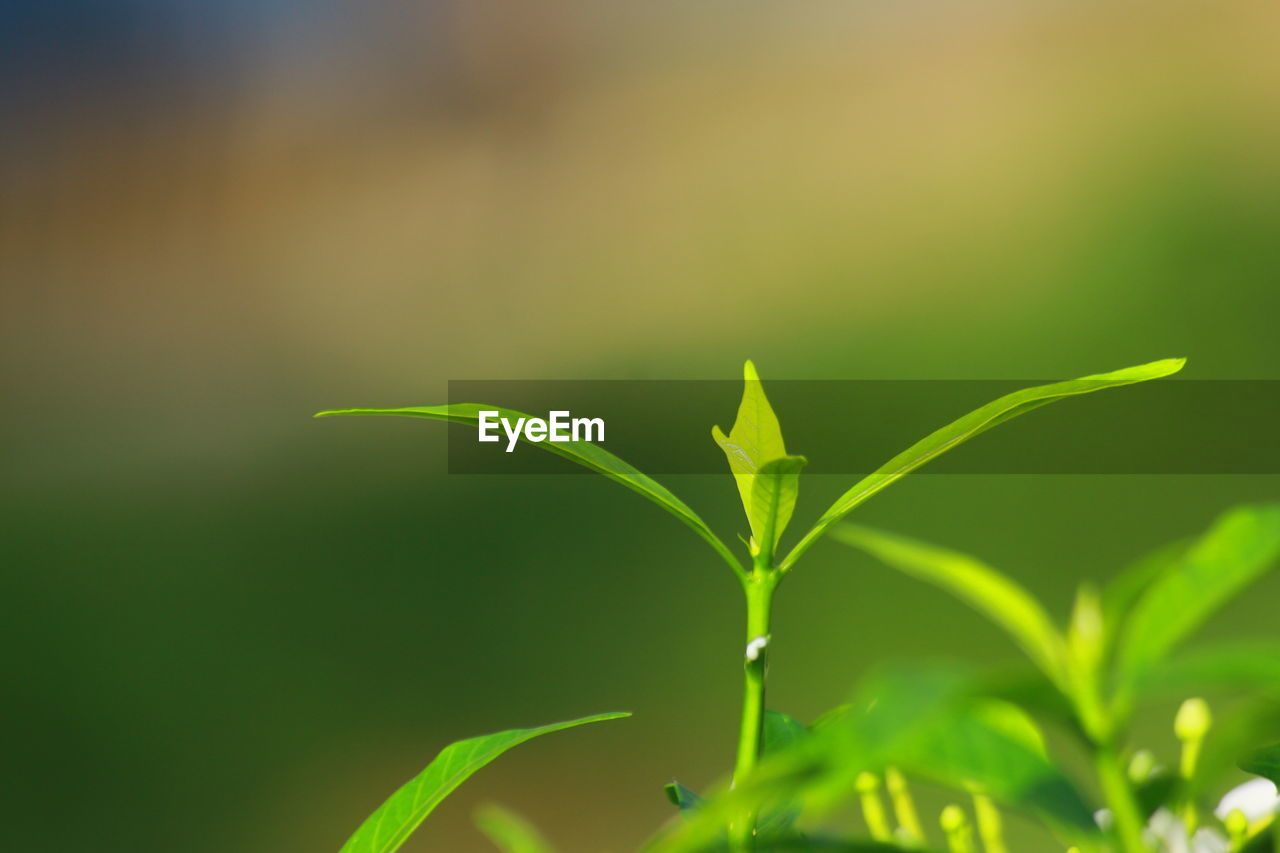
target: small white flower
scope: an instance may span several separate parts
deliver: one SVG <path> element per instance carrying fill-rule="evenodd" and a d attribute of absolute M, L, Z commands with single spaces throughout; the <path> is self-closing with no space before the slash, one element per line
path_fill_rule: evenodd
<path fill-rule="evenodd" d="M 1161 807 L 1150 817 L 1144 837 L 1148 845 L 1165 853 L 1228 853 L 1230 846 L 1228 841 L 1221 833 L 1209 828 L 1199 828 L 1189 840 L 1182 818 Z"/>
<path fill-rule="evenodd" d="M 1192 838 L 1191 849 L 1192 853 L 1229 853 L 1230 847 L 1229 841 L 1221 834 L 1211 828 L 1199 828 Z"/>
<path fill-rule="evenodd" d="M 745 651 L 745 656 L 748 661 L 756 661 L 769 642 L 768 637 L 764 636 L 758 636 L 747 644 Z"/>
<path fill-rule="evenodd" d="M 1147 844 L 1162 853 L 1228 853 L 1230 846 L 1228 839 L 1216 830 L 1205 827 L 1199 828 L 1189 840 L 1182 818 L 1161 807 L 1150 818 L 1143 836 Z M 1251 824 L 1280 813 L 1280 795 L 1275 784 L 1266 779 L 1254 778 L 1233 789 L 1223 796 L 1214 813 L 1222 821 L 1233 811 L 1241 811 Z M 1104 831 L 1110 830 L 1114 822 L 1110 809 L 1102 809 L 1094 813 L 1095 822 Z"/>
<path fill-rule="evenodd" d="M 1224 820 L 1229 813 L 1237 810 L 1243 813 L 1250 824 L 1280 812 L 1280 796 L 1274 783 L 1264 778 L 1253 778 L 1227 792 L 1222 798 L 1214 813 L 1219 819 Z"/>

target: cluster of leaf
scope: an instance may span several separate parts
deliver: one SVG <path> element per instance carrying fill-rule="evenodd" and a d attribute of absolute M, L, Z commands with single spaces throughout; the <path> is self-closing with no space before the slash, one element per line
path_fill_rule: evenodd
<path fill-rule="evenodd" d="M 867 779 L 903 780 L 903 772 L 975 794 L 978 822 L 994 820 L 990 800 L 1039 816 L 1063 838 L 1088 852 L 1109 843 L 1098 830 L 1087 796 L 1048 757 L 1036 718 L 1064 720 L 1099 757 L 1100 774 L 1120 767 L 1124 729 L 1138 699 L 1155 691 L 1223 681 L 1275 688 L 1280 682 L 1280 656 L 1249 649 L 1217 649 L 1170 661 L 1167 653 L 1219 605 L 1271 564 L 1280 545 L 1280 508 L 1245 508 L 1228 515 L 1198 542 L 1166 550 L 1124 574 L 1100 595 L 1083 589 L 1066 632 L 1058 630 L 1040 605 L 1015 583 L 968 557 L 841 522 L 852 509 L 905 475 L 991 427 L 1059 399 L 1170 375 L 1181 368 L 1182 360 L 1167 360 L 1105 374 L 1022 390 L 994 401 L 927 436 L 854 485 L 831 506 L 784 557 L 777 559 L 777 546 L 793 513 L 803 457 L 787 455 L 776 418 L 749 361 L 737 420 L 727 436 L 717 428 L 712 434 L 727 456 L 750 525 L 749 560 L 745 565 L 696 513 L 666 488 L 599 446 L 585 442 L 534 444 L 627 486 L 672 513 L 708 543 L 744 583 L 777 583 L 816 540 L 828 532 L 890 565 L 951 590 L 1009 632 L 1035 665 L 1037 674 L 1011 679 L 935 666 L 882 669 L 863 682 L 851 701 L 808 728 L 775 711 L 763 717 L 763 760 L 740 785 L 704 800 L 680 785 L 668 786 L 668 795 L 684 814 L 649 845 L 660 851 L 728 849 L 725 828 L 750 813 L 756 829 L 750 843 L 757 849 L 923 850 L 928 841 L 902 790 L 895 802 L 900 831 L 890 838 L 868 818 L 871 840 L 834 839 L 796 830 L 797 818 L 815 819 L 856 794 L 872 809 Z M 439 802 L 474 771 L 518 743 L 548 732 L 623 715 L 610 714 L 533 729 L 514 730 L 453 744 L 370 816 L 343 848 L 343 853 L 395 851 Z M 1137 821 L 1161 804 L 1195 802 L 1223 762 L 1203 761 L 1198 777 L 1162 787 L 1147 779 L 1140 790 L 1127 778 L 1103 778 L 1103 785 L 1132 795 Z M 549 848 L 532 828 L 510 813 L 490 808 L 478 818 L 482 830 L 505 852 L 538 853 Z M 476 424 L 479 411 L 497 409 L 504 418 L 523 414 L 480 403 L 448 406 L 349 410 L 321 413 L 397 415 Z M 1219 728 L 1237 741 L 1208 752 L 1226 756 L 1255 736 L 1253 724 Z M 965 848 L 960 825 L 946 839 L 953 850 Z M 987 853 L 1001 853 L 996 838 L 983 835 Z M 1133 853 L 1133 840 L 1118 839 L 1121 848 Z"/>
<path fill-rule="evenodd" d="M 1076 736 L 1099 765 L 1100 783 L 1126 785 L 1142 827 L 1159 809 L 1206 812 L 1205 806 L 1239 756 L 1280 734 L 1280 647 L 1260 644 L 1209 646 L 1178 657 L 1172 653 L 1211 614 L 1280 560 L 1280 505 L 1240 506 L 1224 514 L 1199 538 L 1164 548 L 1124 571 L 1099 592 L 1082 586 L 1065 631 L 1058 628 L 1040 603 L 1016 582 L 969 556 L 847 523 L 837 526 L 832 536 L 892 567 L 951 592 L 1008 633 L 1034 665 L 1031 671 L 972 672 L 942 665 L 885 667 L 867 678 L 843 712 L 823 720 L 793 746 L 765 760 L 745 786 L 702 802 L 698 817 L 664 836 L 655 849 L 678 851 L 715 849 L 725 821 L 745 809 L 787 809 L 818 817 L 858 794 L 860 777 L 892 768 L 966 792 L 981 792 L 1005 806 L 1038 817 L 1068 844 L 1083 850 L 1129 849 L 1115 826 L 1105 835 L 1093 816 L 1099 804 L 1046 753 L 1041 725 L 1060 725 Z M 1200 760 L 1186 773 L 1139 766 L 1124 737 L 1136 705 L 1145 700 L 1211 688 L 1244 688 L 1252 701 L 1210 730 Z M 1239 766 L 1280 784 L 1279 744 L 1251 752 Z M 1251 829 L 1242 850 L 1271 851 L 1275 843 L 1264 821 Z"/>

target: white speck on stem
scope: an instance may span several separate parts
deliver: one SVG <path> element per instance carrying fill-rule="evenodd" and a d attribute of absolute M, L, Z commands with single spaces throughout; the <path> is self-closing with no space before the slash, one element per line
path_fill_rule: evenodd
<path fill-rule="evenodd" d="M 745 656 L 748 661 L 755 661 L 759 659 L 761 653 L 768 644 L 768 637 L 764 636 L 758 636 L 748 643 L 745 650 Z"/>

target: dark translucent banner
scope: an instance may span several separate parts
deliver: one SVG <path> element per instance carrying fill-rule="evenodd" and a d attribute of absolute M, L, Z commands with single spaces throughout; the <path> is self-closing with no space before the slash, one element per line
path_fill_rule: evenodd
<path fill-rule="evenodd" d="M 1280 474 L 1280 381 L 1168 380 L 1106 390 L 1055 402 L 993 428 L 933 461 L 922 474 Z M 726 473 L 725 457 L 709 435 L 714 423 L 727 430 L 733 425 L 742 388 L 742 381 L 579 381 L 477 380 L 449 382 L 449 403 L 486 403 L 561 424 L 556 433 L 571 438 L 572 422 L 579 419 L 579 439 L 602 420 L 604 439 L 596 443 L 651 475 Z M 769 380 L 764 388 L 781 422 L 788 452 L 808 456 L 810 473 L 864 475 L 936 429 L 1005 394 L 1040 383 L 1033 381 L 956 381 L 904 380 L 803 381 Z M 477 427 L 457 424 L 448 431 L 449 470 L 454 473 L 581 474 L 582 468 L 523 442 L 512 446 L 509 437 L 516 424 L 492 424 L 487 434 L 497 439 L 481 443 Z"/>

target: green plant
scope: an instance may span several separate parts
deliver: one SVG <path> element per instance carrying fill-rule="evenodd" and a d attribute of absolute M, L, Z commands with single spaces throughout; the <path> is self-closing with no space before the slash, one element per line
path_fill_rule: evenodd
<path fill-rule="evenodd" d="M 1118 846 L 1127 853 L 1141 853 L 1149 848 L 1144 836 L 1155 805 L 1176 804 L 1186 836 L 1196 833 L 1201 816 L 1195 800 L 1217 768 L 1202 761 L 1203 746 L 1212 722 L 1206 704 L 1196 697 L 1183 703 L 1175 721 L 1175 733 L 1182 745 L 1175 792 L 1165 798 L 1143 798 L 1140 785 L 1154 783 L 1149 769 L 1133 768 L 1124 759 L 1124 737 L 1138 699 L 1178 676 L 1179 662 L 1170 660 L 1170 653 L 1225 602 L 1274 565 L 1280 556 L 1280 504 L 1239 507 L 1225 514 L 1199 539 L 1160 550 L 1137 563 L 1099 591 L 1087 584 L 1080 589 L 1066 630 L 1060 630 L 1037 600 L 1013 580 L 968 556 L 852 524 L 841 524 L 832 534 L 840 541 L 866 552 L 887 565 L 953 593 L 1007 632 L 1035 664 L 1040 677 L 1021 687 L 1020 696 L 1030 709 L 1057 711 L 1065 707 L 1069 724 L 1089 749 L 1100 788 L 1112 815 Z M 1257 686 L 1256 668 L 1241 667 L 1240 652 L 1230 649 L 1214 669 L 1226 674 L 1236 672 L 1247 686 Z M 1244 766 L 1250 772 L 1275 778 L 1275 749 L 1256 753 Z M 1258 655 L 1256 662 L 1265 666 L 1275 658 Z M 1241 839 L 1242 844 L 1264 827 L 1255 827 Z"/>
<path fill-rule="evenodd" d="M 739 792 L 755 779 L 762 755 L 793 756 L 806 754 L 819 739 L 790 718 L 765 711 L 765 680 L 772 602 L 777 588 L 809 548 L 862 502 L 938 456 L 989 429 L 1043 405 L 1069 397 L 1168 376 L 1182 369 L 1182 359 L 1170 359 L 1117 371 L 1021 390 L 997 399 L 925 437 L 859 481 L 833 503 L 783 557 L 778 546 L 793 515 L 804 457 L 787 454 L 778 422 L 752 363 L 745 363 L 744 389 L 736 420 L 728 434 L 714 427 L 713 438 L 726 454 L 750 528 L 745 561 L 740 559 L 690 507 L 659 483 L 597 445 L 580 441 L 566 443 L 536 442 L 533 446 L 555 453 L 626 486 L 664 508 L 701 537 L 738 578 L 745 597 L 744 689 L 733 781 Z M 882 722 L 896 733 L 907 718 L 940 737 L 940 719 L 920 706 L 921 698 L 959 710 L 945 718 L 945 727 L 968 726 L 975 738 L 984 738 L 1006 758 L 1016 757 L 1028 778 L 1038 780 L 1053 767 L 1044 759 L 1033 728 L 1013 706 L 996 700 L 960 699 L 957 679 L 936 673 L 901 691 L 901 706 L 893 706 L 901 718 Z M 719 799 L 731 806 L 701 807 L 690 827 L 708 826 L 708 814 L 721 820 L 709 843 L 720 844 L 716 833 L 727 827 L 727 844 L 735 850 L 788 844 L 796 811 L 789 794 L 769 808 L 742 795 Z M 359 830 L 345 849 L 391 851 L 397 848 L 431 808 L 416 805 L 428 788 L 431 807 L 468 773 L 445 787 L 415 782 L 398 792 Z M 1019 608 L 1013 617 L 1030 653 L 1060 685 L 1072 683 L 1067 661 L 1047 625 L 1008 584 L 993 588 L 994 604 L 1011 603 Z M 466 403 L 440 406 L 329 411 L 319 414 L 407 416 L 476 425 L 483 410 L 514 420 L 528 416 L 496 406 Z M 849 742 L 831 745 L 833 755 L 881 754 L 897 738 L 888 736 L 873 744 L 848 734 L 844 725 L 826 726 Z M 983 807 L 979 829 L 993 846 L 992 808 Z M 691 809 L 693 794 L 678 786 L 670 795 L 682 809 Z M 406 815 L 391 836 L 378 829 L 389 815 Z M 949 833 L 954 847 L 968 844 L 966 830 L 956 825 Z M 899 813 L 907 813 L 905 784 L 896 785 Z M 1089 705 L 1092 724 L 1101 726 L 1109 719 Z M 356 846 L 367 836 L 376 839 L 376 846 Z M 1153 654 L 1159 649 L 1142 647 L 1133 654 Z"/>

